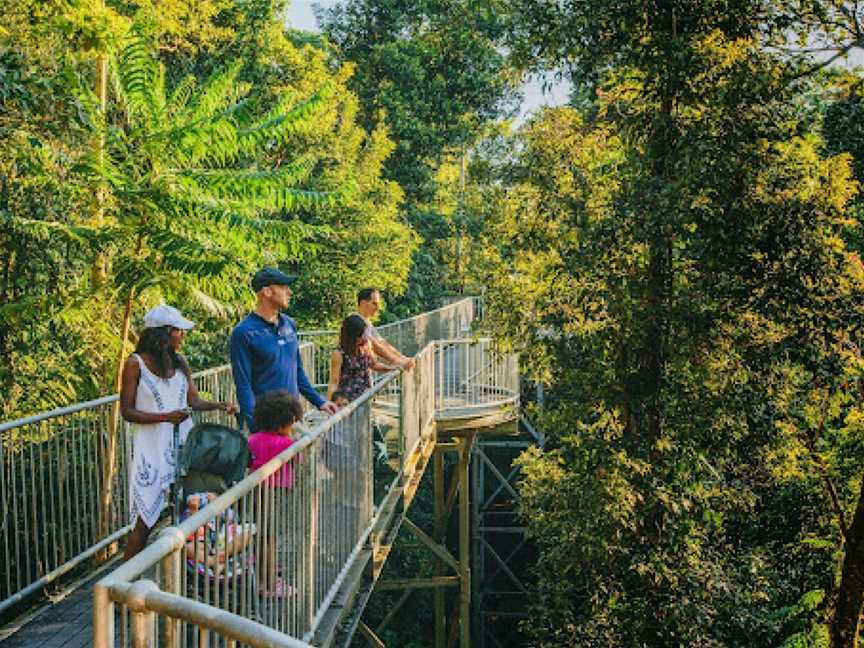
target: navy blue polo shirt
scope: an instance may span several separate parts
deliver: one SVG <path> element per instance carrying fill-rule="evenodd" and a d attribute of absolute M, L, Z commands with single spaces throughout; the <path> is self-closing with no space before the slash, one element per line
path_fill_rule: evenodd
<path fill-rule="evenodd" d="M 296 327 L 292 319 L 280 313 L 275 323 L 270 323 L 254 312 L 241 321 L 232 332 L 230 343 L 230 354 L 233 374 L 240 411 L 250 431 L 254 430 L 253 415 L 256 398 L 270 391 L 281 389 L 295 395 L 301 394 L 317 408 L 325 402 L 311 384 L 304 371 L 299 353 L 299 343 Z"/>

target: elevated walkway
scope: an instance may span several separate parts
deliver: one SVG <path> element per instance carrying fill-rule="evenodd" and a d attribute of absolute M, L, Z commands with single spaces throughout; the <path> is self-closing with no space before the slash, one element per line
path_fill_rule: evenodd
<path fill-rule="evenodd" d="M 417 348 L 415 369 L 387 374 L 369 392 L 336 415 L 309 427 L 301 440 L 176 528 L 166 529 L 146 550 L 102 579 L 94 589 L 93 645 L 179 645 L 324 646 L 347 645 L 358 629 L 374 645 L 376 638 L 360 619 L 372 590 L 397 586 L 378 580 L 399 529 L 404 525 L 451 571 L 424 586 L 460 588 L 459 632 L 466 647 L 470 598 L 468 476 L 471 450 L 476 434 L 516 419 L 518 412 L 518 366 L 514 356 L 498 353 L 489 340 L 468 338 L 475 305 L 470 299 L 379 330 L 395 344 L 410 352 Z M 0 483 L 5 509 L 14 513 L 0 534 L 5 556 L 24 560 L 6 561 L 0 613 L 107 550 L 127 531 L 126 480 L 130 449 L 123 424 L 112 430 L 111 411 L 115 396 L 0 427 L 3 438 Z M 436 490 L 443 492 L 435 526 L 453 511 L 458 496 L 460 507 L 460 557 L 452 556 L 442 544 L 439 528 L 427 535 L 404 517 L 431 462 L 436 466 Z M 320 383 L 334 334 L 320 331 L 304 334 L 303 361 Z M 217 399 L 231 398 L 233 386 L 227 366 L 196 374 L 199 390 Z M 458 470 L 445 495 L 437 467 L 444 452 L 459 452 Z M 294 473 L 293 488 L 267 488 L 268 478 L 287 467 Z M 207 573 L 189 568 L 187 558 L 206 555 L 215 561 Z M 270 575 L 279 575 L 281 591 L 266 591 L 261 582 Z M 213 530 L 194 543 L 185 541 L 204 526 Z M 232 535 L 246 533 L 254 539 L 247 544 L 232 542 Z M 112 433 L 115 437 L 114 464 L 106 466 Z"/>

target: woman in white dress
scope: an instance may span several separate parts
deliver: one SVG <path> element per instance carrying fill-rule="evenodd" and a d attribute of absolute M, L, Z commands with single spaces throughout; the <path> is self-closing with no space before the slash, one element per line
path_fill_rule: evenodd
<path fill-rule="evenodd" d="M 173 446 L 173 426 L 179 423 L 181 447 L 192 425 L 189 410 L 204 411 L 221 409 L 231 414 L 238 408 L 233 403 L 213 402 L 200 398 L 191 377 L 191 371 L 184 357 L 178 353 L 186 333 L 195 325 L 172 306 L 162 305 L 150 310 L 144 317 L 144 326 L 135 351 L 124 364 L 120 394 L 121 414 L 125 420 L 134 424 L 133 455 L 129 478 L 132 531 L 128 537 L 125 554 L 127 561 L 144 547 L 165 503 L 167 491 L 174 478 L 175 450 Z"/>

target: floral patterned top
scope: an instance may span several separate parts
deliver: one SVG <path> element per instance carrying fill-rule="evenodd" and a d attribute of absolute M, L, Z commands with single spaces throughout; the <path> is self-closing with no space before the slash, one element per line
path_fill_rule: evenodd
<path fill-rule="evenodd" d="M 360 396 L 372 386 L 371 368 L 372 359 L 367 353 L 361 353 L 356 356 L 349 355 L 340 349 L 336 349 L 342 354 L 342 361 L 338 386 L 338 390 L 343 391 L 351 402 Z"/>

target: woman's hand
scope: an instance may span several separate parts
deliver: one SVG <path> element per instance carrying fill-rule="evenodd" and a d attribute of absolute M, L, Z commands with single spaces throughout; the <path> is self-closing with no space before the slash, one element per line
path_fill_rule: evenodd
<path fill-rule="evenodd" d="M 163 414 L 162 416 L 165 422 L 173 423 L 174 424 L 178 424 L 182 422 L 189 417 L 189 412 L 183 409 L 179 409 Z"/>
<path fill-rule="evenodd" d="M 239 413 L 239 408 L 236 403 L 230 402 L 221 402 L 220 407 L 225 413 L 232 415 Z"/>

